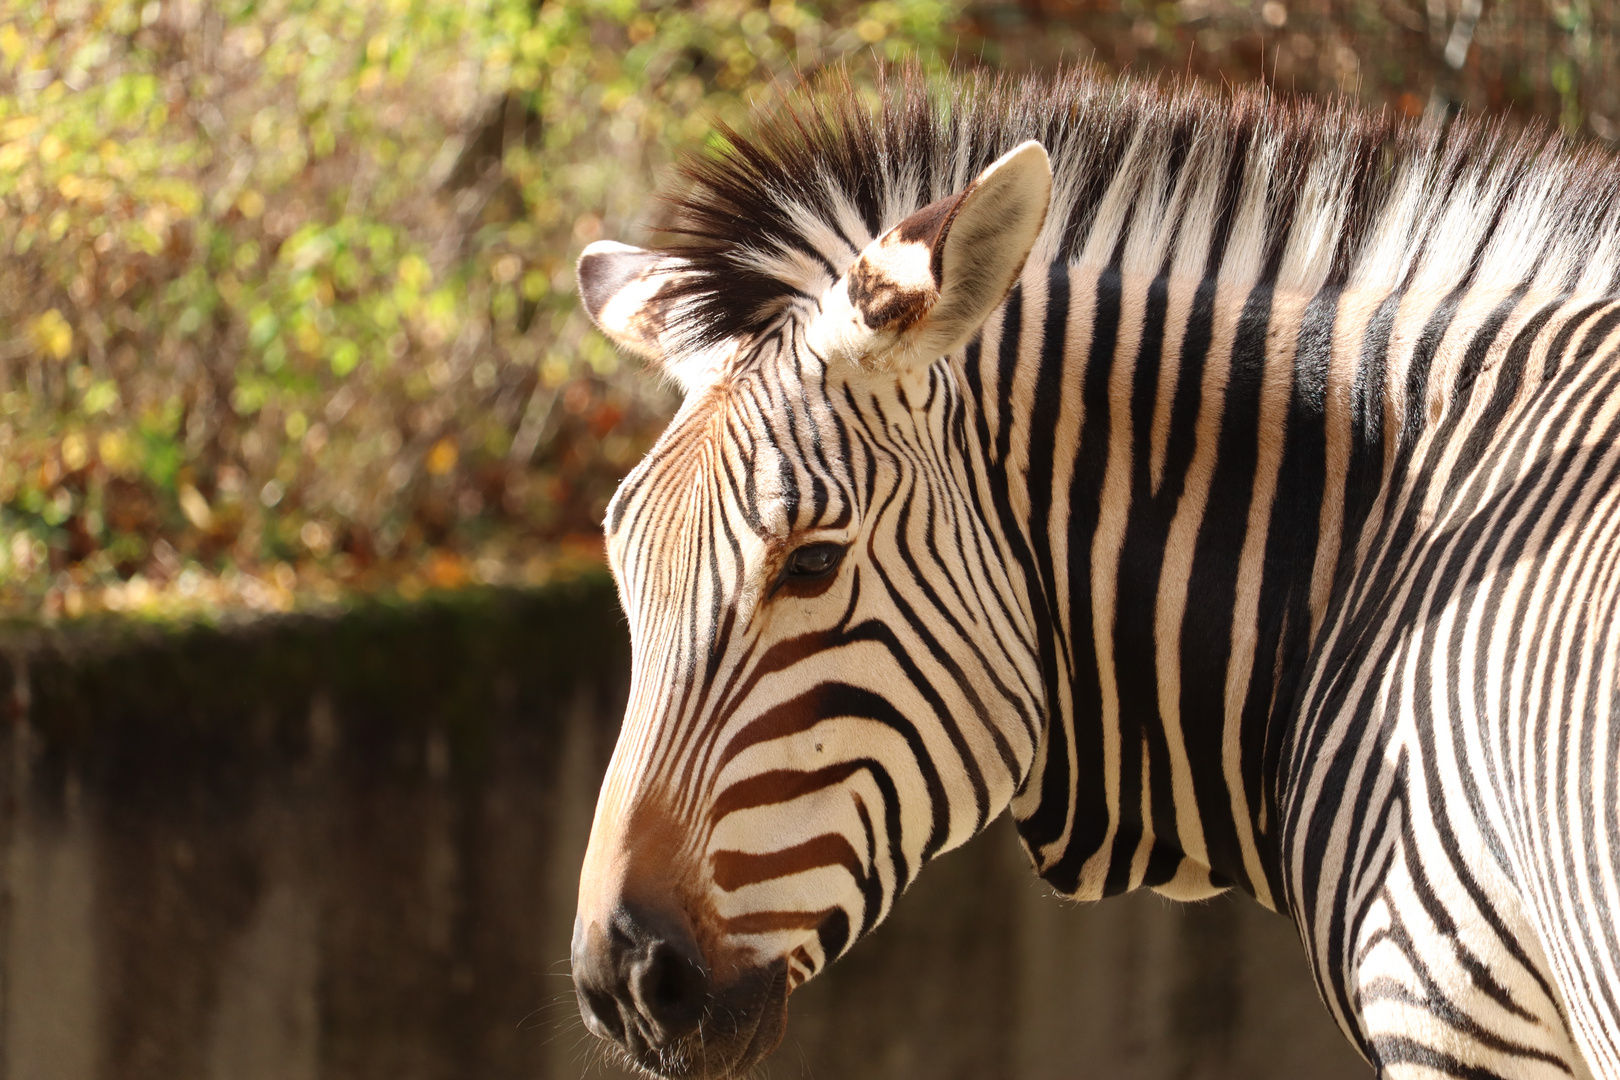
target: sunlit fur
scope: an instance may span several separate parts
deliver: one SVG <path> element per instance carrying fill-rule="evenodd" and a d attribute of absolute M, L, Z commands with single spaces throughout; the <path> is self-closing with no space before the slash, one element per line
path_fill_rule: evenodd
<path fill-rule="evenodd" d="M 1080 70 L 1049 81 L 885 85 L 874 109 L 837 79 L 799 94 L 717 152 L 688 161 L 660 249 L 680 270 L 660 297 L 661 359 L 690 389 L 679 416 L 616 497 L 605 522 L 636 655 L 631 700 L 597 815 L 580 910 L 636 876 L 674 883 L 717 970 L 786 960 L 796 986 L 878 922 L 922 866 L 1010 806 L 1037 872 L 1063 892 L 1086 900 L 1145 886 L 1187 899 L 1235 886 L 1296 919 L 1325 1000 L 1346 1032 L 1386 1076 L 1620 1076 L 1620 749 L 1613 717 L 1620 640 L 1620 427 L 1617 172 L 1609 158 L 1477 121 L 1426 129 L 1336 106 L 1107 81 Z M 1016 288 L 966 347 L 932 364 L 826 363 L 803 344 L 822 297 L 867 245 L 918 207 L 961 190 L 995 157 L 1027 138 L 1041 141 L 1053 161 L 1053 205 Z M 799 544 L 830 539 L 852 545 L 835 578 L 818 596 L 777 585 L 784 558 Z"/>

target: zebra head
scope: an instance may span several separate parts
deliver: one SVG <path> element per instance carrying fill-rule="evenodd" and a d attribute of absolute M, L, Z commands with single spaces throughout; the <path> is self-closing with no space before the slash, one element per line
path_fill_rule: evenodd
<path fill-rule="evenodd" d="M 766 330 L 714 341 L 689 332 L 683 259 L 615 244 L 592 244 L 579 261 L 580 292 L 594 320 L 615 342 L 652 360 L 683 384 L 686 400 L 658 444 L 622 484 L 606 515 L 608 550 L 633 640 L 633 676 L 623 727 L 600 796 L 582 876 L 571 959 L 586 1026 L 626 1049 L 637 1064 L 668 1077 L 729 1077 L 751 1066 L 781 1040 L 787 996 L 881 920 L 926 860 L 967 840 L 1007 807 L 1033 762 L 1041 699 L 1032 619 L 1011 584 L 966 441 L 974 438 L 947 356 L 966 345 L 1008 296 L 1045 222 L 1052 177 L 1045 149 L 1028 141 L 994 162 L 956 194 L 925 206 L 827 269 L 819 296 L 803 292 L 774 313 Z"/>

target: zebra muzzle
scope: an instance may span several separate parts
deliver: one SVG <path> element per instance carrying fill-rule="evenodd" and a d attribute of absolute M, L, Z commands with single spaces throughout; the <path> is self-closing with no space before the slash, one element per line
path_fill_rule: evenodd
<path fill-rule="evenodd" d="M 787 982 L 784 963 L 746 969 L 719 986 L 682 916 L 637 906 L 619 905 L 604 923 L 577 919 L 571 955 L 576 993 L 585 1025 L 593 1034 L 617 1044 L 641 1067 L 674 1080 L 717 1080 L 745 1071 L 777 1046 L 785 1029 Z"/>

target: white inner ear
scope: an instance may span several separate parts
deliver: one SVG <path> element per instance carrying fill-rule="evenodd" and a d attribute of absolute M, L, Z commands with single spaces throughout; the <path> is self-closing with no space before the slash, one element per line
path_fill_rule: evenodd
<path fill-rule="evenodd" d="M 687 393 L 716 380 L 730 349 L 724 343 L 699 350 L 682 343 L 672 325 L 678 323 L 680 302 L 670 298 L 666 289 L 689 269 L 683 260 L 611 241 L 599 241 L 586 246 L 577 266 L 581 300 L 596 325 L 618 346 L 654 363 Z"/>
<path fill-rule="evenodd" d="M 577 270 L 581 298 L 590 317 L 605 334 L 621 347 L 656 362 L 667 362 L 675 350 L 667 328 L 677 314 L 676 304 L 662 293 L 688 269 L 684 261 L 616 242 L 600 241 L 588 245 L 579 259 Z"/>
<path fill-rule="evenodd" d="M 640 328 L 645 322 L 656 295 L 668 279 L 665 275 L 653 274 L 636 278 L 617 291 L 597 313 L 597 320 L 602 329 L 616 340 L 642 337 Z"/>
<path fill-rule="evenodd" d="M 871 363 L 896 367 L 930 362 L 961 347 L 1005 298 L 1017 278 L 1045 222 L 1051 195 L 1051 170 L 1047 153 L 1037 141 L 1027 141 L 997 160 L 970 184 L 945 230 L 940 255 L 941 281 L 933 281 L 933 248 L 925 243 L 903 240 L 904 223 L 869 245 L 846 273 L 822 297 L 820 313 L 806 329 L 807 344 L 830 363 Z M 897 296 L 911 301 L 899 307 L 916 313 L 912 318 L 891 319 L 892 299 Z"/>
<path fill-rule="evenodd" d="M 941 355 L 951 352 L 965 343 L 1004 299 L 1018 277 L 1045 222 L 1051 196 L 1052 178 L 1047 153 L 1039 143 L 1029 140 L 995 162 L 974 182 L 944 241 L 941 298 L 928 320 Z"/>

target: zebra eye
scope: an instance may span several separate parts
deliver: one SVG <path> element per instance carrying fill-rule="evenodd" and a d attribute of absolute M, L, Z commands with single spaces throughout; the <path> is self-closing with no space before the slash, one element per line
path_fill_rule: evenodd
<path fill-rule="evenodd" d="M 808 581 L 826 577 L 840 564 L 845 548 L 837 543 L 816 543 L 803 546 L 789 554 L 783 577 L 788 580 Z"/>

